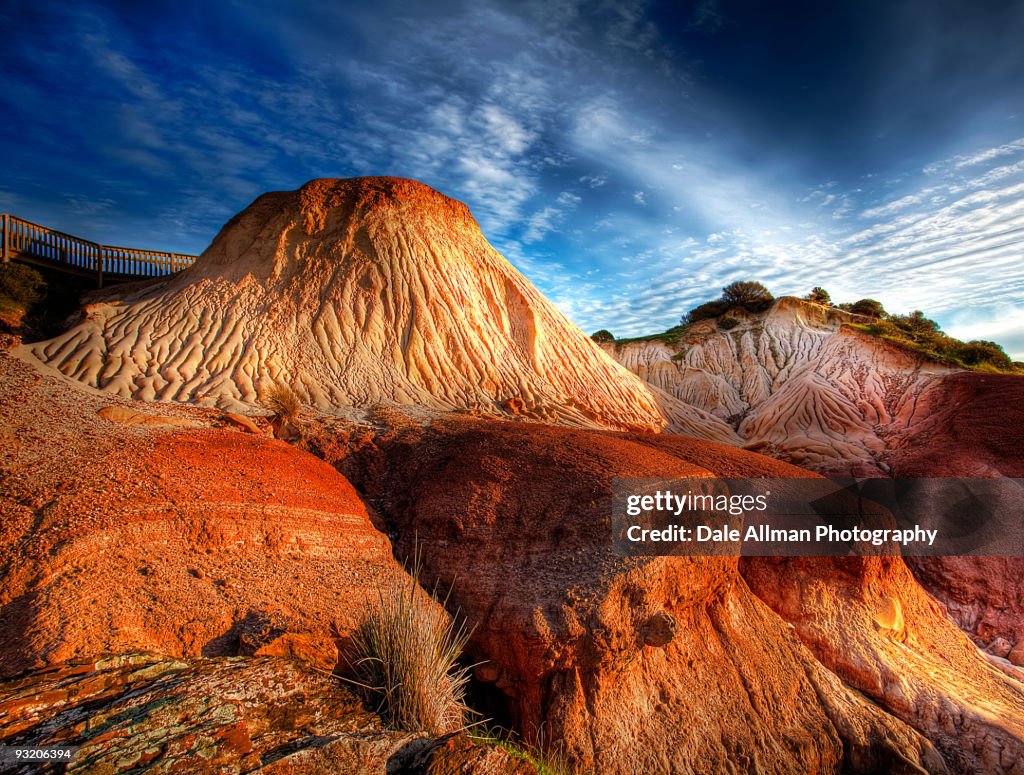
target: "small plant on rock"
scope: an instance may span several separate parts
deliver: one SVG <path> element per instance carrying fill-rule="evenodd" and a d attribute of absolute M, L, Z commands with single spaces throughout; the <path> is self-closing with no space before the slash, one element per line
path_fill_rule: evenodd
<path fill-rule="evenodd" d="M 298 396 L 291 387 L 283 383 L 277 383 L 267 392 L 264 402 L 268 409 L 281 419 L 293 422 L 298 419 L 302 408 L 301 402 Z"/>

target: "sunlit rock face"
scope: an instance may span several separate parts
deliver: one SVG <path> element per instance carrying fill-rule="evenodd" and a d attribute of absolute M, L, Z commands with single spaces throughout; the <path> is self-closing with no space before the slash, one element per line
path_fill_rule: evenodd
<path fill-rule="evenodd" d="M 1024 469 L 1019 430 L 1024 426 L 1024 376 L 967 372 L 931 362 L 844 325 L 859 318 L 839 310 L 785 297 L 764 314 L 730 313 L 724 326 L 712 320 L 694 324 L 680 341 L 670 344 L 656 338 L 604 346 L 626 367 L 660 389 L 734 424 L 745 446 L 824 474 L 867 476 L 934 477 L 1023 477 Z M 1017 664 L 1024 663 L 1024 562 L 1019 558 L 951 557 L 947 558 L 908 558 L 907 562 L 924 587 L 947 606 L 948 615 L 983 649 Z"/>
<path fill-rule="evenodd" d="M 732 423 L 748 448 L 755 449 L 826 474 L 884 475 L 889 469 L 885 459 L 892 437 L 898 436 L 917 420 L 917 398 L 933 383 L 955 369 L 931 362 L 843 325 L 858 316 L 793 298 L 782 298 L 763 315 L 734 311 L 725 316 L 730 329 L 713 320 L 697 322 L 677 344 L 667 344 L 657 339 L 605 345 L 606 351 L 644 380 L 687 403 Z"/>
<path fill-rule="evenodd" d="M 89 390 L 0 350 L 0 383 L 5 387 L 0 413 L 0 675 L 6 678 L 28 669 L 105 654 L 145 651 L 178 657 L 259 654 L 300 657 L 326 670 L 334 669 L 349 634 L 379 589 L 409 582 L 386 537 L 377 530 L 353 486 L 331 466 L 290 444 L 223 423 L 221 412 L 182 405 L 130 405 L 138 411 L 111 412 L 129 402 Z"/>
<path fill-rule="evenodd" d="M 469 654 L 510 711 L 510 723 L 534 740 L 553 739 L 582 770 L 606 773 L 747 771 L 794 772 L 1016 772 L 1024 752 L 1024 691 L 1020 682 L 994 668 L 921 588 L 899 558 L 761 558 L 684 557 L 624 558 L 613 553 L 607 505 L 615 477 L 797 477 L 814 475 L 753 452 L 670 434 L 620 434 L 452 417 L 431 424 L 353 440 L 327 454 L 385 520 L 401 555 L 421 549 L 426 580 L 452 592 L 450 601 L 475 628 Z"/>
<path fill-rule="evenodd" d="M 59 338 L 34 346 L 34 355 L 68 375 L 112 393 L 144 400 L 183 401 L 239 409 L 254 405 L 274 383 L 287 383 L 308 404 L 325 410 L 393 403 L 439 410 L 470 410 L 578 425 L 676 430 L 725 441 L 736 437 L 722 421 L 650 388 L 601 352 L 487 242 L 466 206 L 414 181 L 394 178 L 316 179 L 296 191 L 266 194 L 229 222 L 192 268 L 170 279 L 119 291 L 89 307 L 85 321 Z"/>

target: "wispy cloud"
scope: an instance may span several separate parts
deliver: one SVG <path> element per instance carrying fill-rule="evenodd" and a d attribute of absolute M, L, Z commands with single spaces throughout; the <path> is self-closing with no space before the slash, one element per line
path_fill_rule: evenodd
<path fill-rule="evenodd" d="M 678 36 L 693 33 L 688 43 L 716 42 L 736 31 L 735 10 L 704 0 L 689 7 L 676 26 L 659 26 L 647 0 L 443 3 L 435 9 L 400 3 L 275 5 L 213 4 L 199 18 L 162 5 L 144 25 L 98 2 L 41 2 L 50 25 L 0 8 L 0 21 L 11 31 L 0 57 L 5 69 L 0 137 L 7 152 L 2 206 L 96 239 L 198 252 L 228 218 L 265 190 L 295 187 L 313 177 L 388 174 L 415 177 L 469 204 L 488 238 L 585 329 L 608 328 L 625 336 L 664 328 L 733 279 L 759 278 L 779 293 L 801 293 L 823 284 L 839 299 L 875 296 L 895 310 L 925 309 L 951 328 L 995 332 L 1023 306 L 1024 147 L 1019 118 L 1000 118 L 999 129 L 980 134 L 969 126 L 932 159 L 893 158 L 871 168 L 843 162 L 818 170 L 809 161 L 819 141 L 823 159 L 856 156 L 786 116 L 769 139 L 762 123 L 763 108 L 715 91 L 721 82 L 680 46 Z M 884 146 L 888 114 L 864 145 Z M 800 92 L 792 104 L 800 107 L 826 95 Z"/>

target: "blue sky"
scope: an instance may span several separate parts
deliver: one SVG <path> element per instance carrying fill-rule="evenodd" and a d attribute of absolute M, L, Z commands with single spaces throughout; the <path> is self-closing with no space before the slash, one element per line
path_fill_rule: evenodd
<path fill-rule="evenodd" d="M 200 253 L 225 221 L 265 190 L 293 189 L 312 177 L 390 174 L 417 178 L 470 205 L 489 240 L 587 332 L 605 326 L 621 337 L 661 330 L 734 279 L 760 279 L 777 294 L 801 294 L 821 284 L 838 300 L 877 297 L 893 312 L 923 308 L 957 336 L 1000 340 L 1015 357 L 1024 359 L 1024 14 L 1016 2 L 681 2 L 547 0 L 543 2 L 337 3 L 152 2 L 145 5 L 83 2 L 1 2 L 2 50 L 0 208 L 101 241 Z"/>

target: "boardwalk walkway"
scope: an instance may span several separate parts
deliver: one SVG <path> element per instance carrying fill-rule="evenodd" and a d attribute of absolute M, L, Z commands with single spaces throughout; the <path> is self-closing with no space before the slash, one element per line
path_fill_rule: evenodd
<path fill-rule="evenodd" d="M 189 267 L 195 262 L 197 256 L 99 244 L 30 222 L 9 214 L 3 214 L 0 226 L 2 242 L 2 262 L 16 261 L 87 277 L 95 277 L 99 288 L 107 284 L 168 275 Z"/>

